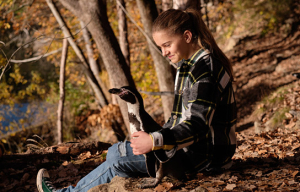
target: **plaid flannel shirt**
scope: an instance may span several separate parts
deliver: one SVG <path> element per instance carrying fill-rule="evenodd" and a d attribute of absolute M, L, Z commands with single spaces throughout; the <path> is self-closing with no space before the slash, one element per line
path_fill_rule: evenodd
<path fill-rule="evenodd" d="M 213 57 L 208 50 L 199 49 L 189 60 L 184 60 L 178 63 L 177 73 L 175 83 L 175 99 L 172 113 L 170 118 L 161 131 L 153 135 L 157 138 L 160 138 L 161 144 L 154 147 L 154 152 L 159 160 L 163 162 L 167 161 L 174 155 L 176 151 L 180 150 L 184 152 L 192 169 L 201 170 L 211 165 L 222 165 L 230 161 L 235 151 L 236 145 L 235 125 L 236 121 L 236 107 L 232 83 L 228 74 L 225 70 L 220 61 Z"/>

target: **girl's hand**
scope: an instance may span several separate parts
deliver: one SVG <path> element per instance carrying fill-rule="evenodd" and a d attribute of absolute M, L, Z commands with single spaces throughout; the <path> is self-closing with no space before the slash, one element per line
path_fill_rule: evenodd
<path fill-rule="evenodd" d="M 146 154 L 147 153 L 151 151 L 153 147 L 153 143 L 151 138 L 149 134 L 143 131 L 138 131 L 140 132 L 136 132 L 131 135 L 132 136 L 130 137 L 134 139 L 131 139 L 131 146 L 133 150 L 133 154 L 136 155 Z"/>

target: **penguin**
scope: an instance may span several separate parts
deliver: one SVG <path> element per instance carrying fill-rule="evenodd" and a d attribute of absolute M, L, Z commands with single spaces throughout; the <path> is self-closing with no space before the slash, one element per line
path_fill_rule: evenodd
<path fill-rule="evenodd" d="M 130 130 L 131 134 L 138 131 L 144 131 L 148 133 L 157 131 L 161 129 L 162 129 L 162 127 L 156 123 L 150 115 L 145 111 L 142 97 L 141 96 L 137 90 L 131 87 L 127 86 L 126 86 L 119 89 L 115 88 L 109 90 L 110 93 L 118 95 L 119 97 L 127 103 L 128 111 L 128 115 L 130 126 Z"/>
<path fill-rule="evenodd" d="M 138 131 L 143 131 L 149 133 L 161 130 L 163 128 L 158 124 L 157 124 L 151 116 L 146 112 L 144 108 L 143 99 L 139 92 L 134 88 L 129 86 L 125 86 L 120 88 L 113 88 L 109 90 L 110 93 L 118 95 L 119 97 L 127 103 L 128 110 L 128 114 L 130 126 L 130 132 L 131 134 Z M 180 156 L 181 152 L 177 151 L 173 157 L 169 160 L 165 162 L 162 162 L 157 159 L 153 151 L 145 154 L 145 156 L 147 169 L 149 174 L 152 178 L 145 179 L 139 187 L 142 188 L 154 187 L 158 185 L 161 181 L 164 176 L 170 176 L 175 178 L 179 180 L 186 179 L 185 172 L 182 165 L 184 157 Z"/>

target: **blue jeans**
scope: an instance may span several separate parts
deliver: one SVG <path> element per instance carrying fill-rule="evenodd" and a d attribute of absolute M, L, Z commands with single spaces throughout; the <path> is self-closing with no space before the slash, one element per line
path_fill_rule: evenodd
<path fill-rule="evenodd" d="M 79 181 L 76 186 L 77 187 L 70 186 L 66 188 L 58 190 L 60 192 L 86 192 L 91 188 L 98 185 L 110 182 L 112 178 L 116 175 L 122 177 L 128 177 L 147 176 L 147 170 L 144 155 L 134 155 L 130 146 L 130 142 L 126 141 L 124 142 L 120 142 L 115 144 L 108 149 L 108 152 L 106 157 L 106 161 L 104 162 Z"/>

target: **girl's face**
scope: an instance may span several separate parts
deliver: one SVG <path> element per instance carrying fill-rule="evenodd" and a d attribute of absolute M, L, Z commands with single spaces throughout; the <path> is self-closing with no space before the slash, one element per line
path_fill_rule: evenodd
<path fill-rule="evenodd" d="M 188 31 L 187 31 L 182 35 L 169 35 L 171 34 L 166 31 L 162 30 L 153 33 L 153 38 L 158 47 L 160 47 L 162 52 L 163 56 L 168 58 L 172 61 L 170 62 L 176 63 L 183 59 L 188 59 L 195 53 L 191 41 L 192 34 Z"/>

